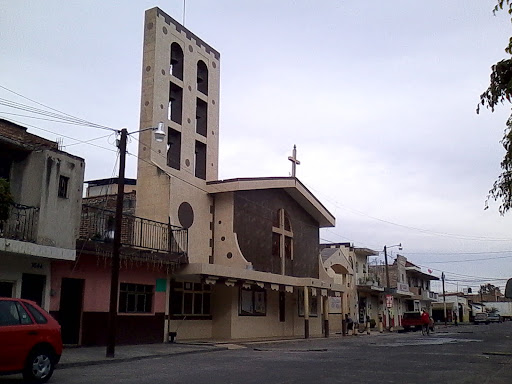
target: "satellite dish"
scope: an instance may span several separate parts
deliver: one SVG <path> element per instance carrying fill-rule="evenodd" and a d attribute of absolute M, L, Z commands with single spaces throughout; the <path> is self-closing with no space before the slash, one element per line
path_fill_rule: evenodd
<path fill-rule="evenodd" d="M 507 282 L 505 292 L 505 297 L 507 298 L 511 298 L 512 300 L 512 279 L 509 279 Z"/>

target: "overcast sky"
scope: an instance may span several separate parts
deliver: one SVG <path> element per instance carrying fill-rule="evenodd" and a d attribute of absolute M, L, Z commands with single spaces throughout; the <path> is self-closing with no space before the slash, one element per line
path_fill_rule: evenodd
<path fill-rule="evenodd" d="M 504 152 L 499 142 L 511 107 L 505 104 L 492 114 L 485 109 L 479 116 L 474 112 L 481 93 L 487 88 L 491 65 L 506 56 L 504 49 L 511 30 L 506 12 L 493 17 L 494 0 L 368 1 L 283 1 L 187 0 L 184 25 L 221 53 L 220 178 L 275 176 L 288 176 L 292 170 L 288 157 L 296 143 L 300 162 L 296 175 L 336 217 L 336 228 L 321 231 L 322 241 L 347 242 L 381 251 L 385 245 L 403 244 L 403 253 L 409 260 L 438 275 L 446 271 L 449 291 L 479 285 L 482 277 L 503 288 L 505 281 L 492 279 L 512 277 L 512 212 L 501 218 L 496 202 L 484 211 L 485 196 L 500 172 L 499 164 Z M 143 25 L 144 10 L 157 6 L 177 20 L 183 21 L 183 0 L 118 2 L 110 1 L 0 0 L 0 86 L 61 111 L 108 127 L 138 130 L 139 118 Z M 89 140 L 110 134 L 106 131 L 27 118 L 27 112 L 0 106 L 0 116 L 27 125 L 30 132 L 51 139 L 62 138 L 67 151 L 86 159 L 86 180 L 110 177 L 115 173 L 116 156 L 113 135 L 90 142 L 104 149 L 70 139 Z M 1 87 L 0 98 L 37 106 Z M 136 177 L 136 160 L 130 157 L 126 176 Z M 135 155 L 138 147 L 134 141 L 128 150 Z M 396 257 L 397 248 L 389 248 Z"/>

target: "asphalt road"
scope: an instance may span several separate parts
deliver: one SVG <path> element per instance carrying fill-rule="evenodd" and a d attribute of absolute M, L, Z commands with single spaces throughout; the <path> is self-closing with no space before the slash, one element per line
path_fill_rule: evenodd
<path fill-rule="evenodd" d="M 98 383 L 136 383 L 140 384 L 169 383 L 313 383 L 317 384 L 326 383 L 401 383 L 442 384 L 477 383 L 512 384 L 512 321 L 500 324 L 480 325 L 469 325 L 445 328 L 440 326 L 436 333 L 424 337 L 418 332 L 337 338 L 305 340 L 270 343 L 248 344 L 242 348 L 216 352 L 147 359 L 138 361 L 61 369 L 57 370 L 50 382 L 55 384 Z M 0 384 L 21 384 L 21 378 L 0 378 Z"/>

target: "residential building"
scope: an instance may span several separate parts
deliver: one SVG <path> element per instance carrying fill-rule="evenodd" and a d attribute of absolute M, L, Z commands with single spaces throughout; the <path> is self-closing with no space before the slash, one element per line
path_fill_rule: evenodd
<path fill-rule="evenodd" d="M 467 300 L 462 292 L 453 292 L 451 293 L 446 293 L 443 299 L 443 294 L 441 294 L 438 301 L 432 303 L 432 316 L 435 322 L 445 322 L 445 306 L 446 308 L 446 321 L 450 322 L 454 322 L 456 317 L 457 322 L 470 322 L 471 307 Z"/>
<path fill-rule="evenodd" d="M 0 177 L 9 181 L 14 203 L 11 207 L 7 220 L 0 222 L 0 296 L 20 297 L 33 300 L 47 310 L 50 308 L 50 300 L 54 293 L 50 286 L 51 272 L 51 262 L 58 260 L 74 261 L 76 256 L 75 243 L 78 236 L 82 190 L 85 163 L 83 159 L 60 150 L 57 143 L 29 133 L 26 128 L 9 121 L 0 119 Z"/>
<path fill-rule="evenodd" d="M 355 255 L 349 243 L 330 243 L 320 245 L 322 263 L 328 274 L 336 284 L 342 286 L 345 291 L 338 296 L 333 296 L 329 297 L 329 314 L 332 332 L 342 332 L 342 322 L 347 314 L 352 320 L 357 319 L 357 304 L 356 281 L 354 267 L 354 263 Z"/>
<path fill-rule="evenodd" d="M 401 255 L 397 255 L 392 265 L 388 265 L 389 287 L 385 295 L 386 313 L 383 320 L 386 327 L 392 326 L 400 326 L 403 313 L 409 311 L 419 311 L 424 308 L 431 314 L 431 303 L 438 300 L 438 295 L 430 290 L 430 281 L 439 279 L 438 277 L 422 272 L 421 268 L 408 261 L 407 258 Z M 371 266 L 370 270 L 379 276 L 380 281 L 384 281 L 387 286 L 386 268 Z"/>
<path fill-rule="evenodd" d="M 82 206 L 79 236 L 76 244 L 77 256 L 75 261 L 54 261 L 51 266 L 53 296 L 49 312 L 61 323 L 64 344 L 87 345 L 105 345 L 107 340 L 107 328 L 110 305 L 110 287 L 112 275 L 112 248 L 115 231 L 115 210 L 118 188 L 117 179 L 87 181 L 88 189 L 93 187 L 93 191 L 87 191 Z M 168 223 L 161 223 L 134 216 L 136 196 L 136 180 L 126 179 L 121 229 L 121 238 L 117 327 L 116 344 L 130 344 L 162 342 L 167 335 L 164 327 L 167 298 L 167 280 L 173 269 L 182 263 L 187 263 L 187 230 L 172 226 Z"/>

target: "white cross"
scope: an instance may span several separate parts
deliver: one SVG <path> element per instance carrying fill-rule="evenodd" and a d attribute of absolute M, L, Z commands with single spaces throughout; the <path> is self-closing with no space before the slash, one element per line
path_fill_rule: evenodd
<path fill-rule="evenodd" d="M 292 177 L 296 177 L 296 165 L 300 165 L 300 161 L 297 160 L 296 146 L 295 144 L 293 148 L 293 152 L 292 156 L 289 156 L 288 159 L 289 160 L 292 162 Z"/>

